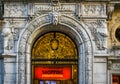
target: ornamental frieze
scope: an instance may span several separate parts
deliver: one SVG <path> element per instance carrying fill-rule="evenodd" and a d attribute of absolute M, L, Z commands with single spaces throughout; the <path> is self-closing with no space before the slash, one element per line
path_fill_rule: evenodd
<path fill-rule="evenodd" d="M 22 17 L 22 18 L 30 16 L 31 17 L 37 17 L 43 14 L 46 14 L 53 11 L 60 12 L 62 14 L 66 14 L 70 16 L 73 16 L 73 18 L 75 14 L 76 15 L 79 17 L 81 16 L 84 17 L 102 17 L 106 18 L 106 4 L 95 4 L 89 3 L 91 4 L 86 4 L 78 3 L 80 4 L 72 3 L 61 3 L 57 5 L 52 5 L 52 3 L 29 3 L 27 4 L 23 3 L 25 4 L 20 3 L 22 4 L 14 3 L 10 4 L 6 3 L 4 7 L 5 9 L 4 17 L 20 17 L 18 18 Z"/>
<path fill-rule="evenodd" d="M 120 63 L 113 63 L 111 66 L 111 70 L 120 71 Z"/>
<path fill-rule="evenodd" d="M 34 4 L 34 12 L 48 12 L 54 10 L 54 11 L 65 12 L 75 12 L 75 4 L 62 4 L 57 6 L 53 6 L 49 4 L 43 4 L 39 3 L 41 4 Z"/>
<path fill-rule="evenodd" d="M 83 13 L 82 14 L 83 16 L 92 17 L 97 17 L 95 16 L 100 17 L 106 17 L 106 5 L 104 4 L 94 4 L 90 3 L 92 4 L 83 4 L 82 7 L 83 12 L 82 10 Z"/>

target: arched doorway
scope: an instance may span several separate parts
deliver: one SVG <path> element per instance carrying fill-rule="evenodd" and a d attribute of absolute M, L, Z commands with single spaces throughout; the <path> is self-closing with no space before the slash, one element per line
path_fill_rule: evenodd
<path fill-rule="evenodd" d="M 31 61 L 32 71 L 32 84 L 78 84 L 78 56 L 77 47 L 76 45 L 71 38 L 64 34 L 60 32 L 55 31 L 53 32 L 49 32 L 45 34 L 44 34 L 37 39 L 34 43 L 33 47 L 32 48 L 32 57 Z"/>
<path fill-rule="evenodd" d="M 61 34 L 68 34 L 65 36 L 70 36 L 75 42 L 76 43 L 78 52 L 77 51 L 78 59 L 78 65 L 77 70 L 79 70 L 77 75 L 78 77 L 78 84 L 93 84 L 93 58 L 94 60 L 93 52 L 93 48 L 91 36 L 89 29 L 88 30 L 84 23 L 80 22 L 73 18 L 65 15 L 60 15 L 59 18 L 58 24 L 56 24 L 56 25 L 51 22 L 51 18 L 52 18 L 49 14 L 45 14 L 45 15 L 40 16 L 36 18 L 31 22 L 27 25 L 26 26 L 24 30 L 23 30 L 18 42 L 17 51 L 17 71 L 18 74 L 16 75 L 17 79 L 17 84 L 32 84 L 32 79 L 31 77 L 32 73 L 31 68 L 32 70 L 31 63 L 31 51 L 33 47 L 34 42 L 38 41 L 35 39 L 38 38 L 43 35 L 47 35 L 44 33 L 52 32 L 50 31 L 55 31 L 64 32 Z"/>

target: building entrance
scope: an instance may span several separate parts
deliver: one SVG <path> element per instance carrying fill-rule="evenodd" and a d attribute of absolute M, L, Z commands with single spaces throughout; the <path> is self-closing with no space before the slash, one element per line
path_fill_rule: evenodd
<path fill-rule="evenodd" d="M 78 84 L 78 54 L 76 45 L 74 41 L 68 36 L 60 32 L 56 32 L 56 31 L 54 32 L 50 32 L 42 35 L 35 41 L 33 46 L 32 49 L 32 57 L 31 61 L 32 71 L 32 84 Z"/>

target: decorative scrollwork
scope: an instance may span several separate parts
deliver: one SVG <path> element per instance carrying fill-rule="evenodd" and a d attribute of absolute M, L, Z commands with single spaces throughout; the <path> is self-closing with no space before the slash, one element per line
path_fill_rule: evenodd
<path fill-rule="evenodd" d="M 57 32 L 51 32 L 49 33 L 48 33 L 40 37 L 35 43 L 32 50 L 32 58 L 41 58 L 41 59 L 45 58 L 49 59 L 52 58 L 56 57 L 54 58 L 60 58 L 58 59 L 65 58 L 69 59 L 72 58 L 77 58 L 77 50 L 75 45 L 73 41 L 67 36 L 61 33 Z"/>

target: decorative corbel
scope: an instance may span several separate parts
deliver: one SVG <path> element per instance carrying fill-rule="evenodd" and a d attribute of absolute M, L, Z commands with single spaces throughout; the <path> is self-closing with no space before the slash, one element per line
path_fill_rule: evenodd
<path fill-rule="evenodd" d="M 115 4 L 110 3 L 112 4 L 107 4 L 107 12 L 108 20 L 111 20 L 112 19 L 112 15 L 114 11 L 114 8 Z"/>
<path fill-rule="evenodd" d="M 49 14 L 50 22 L 54 24 L 52 25 L 57 25 L 59 22 L 59 12 L 56 12 L 54 11 Z"/>
<path fill-rule="evenodd" d="M 52 12 L 49 13 L 50 22 L 54 24 L 52 25 L 57 25 L 59 22 L 59 16 L 60 18 L 59 14 L 59 10 L 55 10 L 54 6 L 55 7 L 58 6 L 59 8 L 60 5 L 59 0 L 51 0 L 51 4 L 53 7 Z"/>

